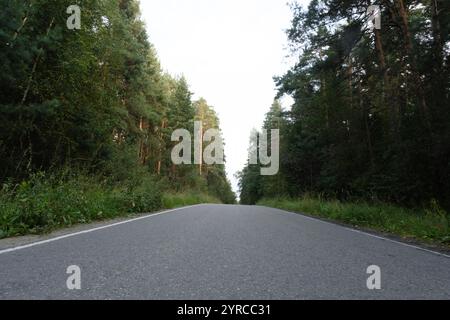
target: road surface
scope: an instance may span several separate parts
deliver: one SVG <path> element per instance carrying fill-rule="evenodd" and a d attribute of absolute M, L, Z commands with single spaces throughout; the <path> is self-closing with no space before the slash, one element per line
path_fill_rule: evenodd
<path fill-rule="evenodd" d="M 0 251 L 0 299 L 414 299 L 450 299 L 450 257 L 412 247 L 297 214 L 264 207 L 213 205 L 199 205 L 158 214 L 29 246 Z M 381 290 L 368 290 L 367 285 L 367 269 L 372 264 L 381 268 Z M 81 290 L 68 290 L 66 282 L 69 276 L 66 272 L 70 265 L 79 266 L 81 271 Z"/>

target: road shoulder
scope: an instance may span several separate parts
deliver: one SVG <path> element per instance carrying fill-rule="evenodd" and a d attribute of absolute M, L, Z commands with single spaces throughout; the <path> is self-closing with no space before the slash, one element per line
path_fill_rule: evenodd
<path fill-rule="evenodd" d="M 327 223 L 333 224 L 339 226 L 358 232 L 364 233 L 375 237 L 384 238 L 384 239 L 415 247 L 428 251 L 432 251 L 446 256 L 450 256 L 450 247 L 442 244 L 433 243 L 429 243 L 413 238 L 407 238 L 403 237 L 390 233 L 384 232 L 377 230 L 365 227 L 358 226 L 345 223 L 344 222 L 327 218 L 313 215 L 302 212 L 292 211 L 274 207 L 270 207 L 261 205 L 257 205 L 260 207 L 280 210 L 288 213 L 300 215 L 308 218 Z"/>
<path fill-rule="evenodd" d="M 139 219 L 179 210 L 192 206 L 161 210 L 156 212 L 139 214 L 133 214 L 113 219 L 111 219 L 84 224 L 79 224 L 69 227 L 65 227 L 45 234 L 31 235 L 27 235 L 2 239 L 0 239 L 0 251 L 1 251 L 28 245 L 57 238 L 85 232 L 118 224 Z"/>

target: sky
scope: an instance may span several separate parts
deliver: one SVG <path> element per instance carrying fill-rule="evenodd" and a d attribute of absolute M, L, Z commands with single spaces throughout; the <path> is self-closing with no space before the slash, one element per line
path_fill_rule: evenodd
<path fill-rule="evenodd" d="M 272 77 L 284 74 L 292 66 L 293 58 L 288 58 L 287 39 L 285 30 L 289 28 L 292 16 L 287 0 L 141 0 L 142 17 L 146 24 L 150 40 L 156 48 L 163 69 L 173 75 L 185 75 L 195 99 L 203 97 L 212 105 L 219 116 L 225 142 L 226 170 L 234 190 L 237 191 L 237 180 L 234 175 L 245 166 L 248 156 L 248 147 L 251 130 L 261 128 L 265 114 L 269 110 L 277 91 Z M 290 99 L 283 99 L 283 106 L 290 107 Z"/>

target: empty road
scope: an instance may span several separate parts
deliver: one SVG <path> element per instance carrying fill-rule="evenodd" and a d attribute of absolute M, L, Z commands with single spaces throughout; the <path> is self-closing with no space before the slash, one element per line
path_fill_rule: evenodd
<path fill-rule="evenodd" d="M 0 251 L 0 299 L 414 299 L 450 299 L 450 261 L 449 257 L 376 237 L 337 225 L 280 210 L 263 207 L 215 205 L 199 205 L 141 218 L 91 231 L 7 251 Z M 68 290 L 66 283 L 68 276 L 66 269 L 72 265 L 79 266 L 81 271 L 81 290 Z M 381 268 L 381 290 L 368 290 L 366 282 L 369 275 L 366 271 L 371 264 Z"/>

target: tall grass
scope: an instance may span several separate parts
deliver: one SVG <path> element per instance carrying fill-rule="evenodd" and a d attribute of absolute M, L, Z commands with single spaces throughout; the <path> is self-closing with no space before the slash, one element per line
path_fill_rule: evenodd
<path fill-rule="evenodd" d="M 104 177 L 80 174 L 74 174 L 68 171 L 50 175 L 42 173 L 35 174 L 29 179 L 19 184 L 5 183 L 0 187 L 0 238 L 30 234 L 36 234 L 48 232 L 62 227 L 134 214 L 152 212 L 165 208 L 171 208 L 208 202 L 213 203 L 220 202 L 216 199 L 202 194 L 165 194 L 167 187 L 164 182 L 158 180 L 150 174 L 130 175 L 130 178 L 119 181 Z"/>
<path fill-rule="evenodd" d="M 202 203 L 215 204 L 222 203 L 218 199 L 209 195 L 202 193 L 169 193 L 163 195 L 162 201 L 163 203 L 163 207 L 169 209 L 198 204 Z"/>
<path fill-rule="evenodd" d="M 380 203 L 376 204 L 371 204 L 364 202 L 348 203 L 344 203 L 337 200 L 326 200 L 319 197 L 313 197 L 308 194 L 300 198 L 291 199 L 289 198 L 267 199 L 262 200 L 257 204 L 266 206 L 278 208 L 290 211 L 301 212 L 346 223 L 357 226 L 373 228 L 377 230 L 394 234 L 407 238 L 413 238 L 450 244 L 450 235 L 449 216 L 444 210 L 440 208 L 436 201 L 432 201 L 428 208 L 417 210 L 408 209 L 392 205 Z"/>

